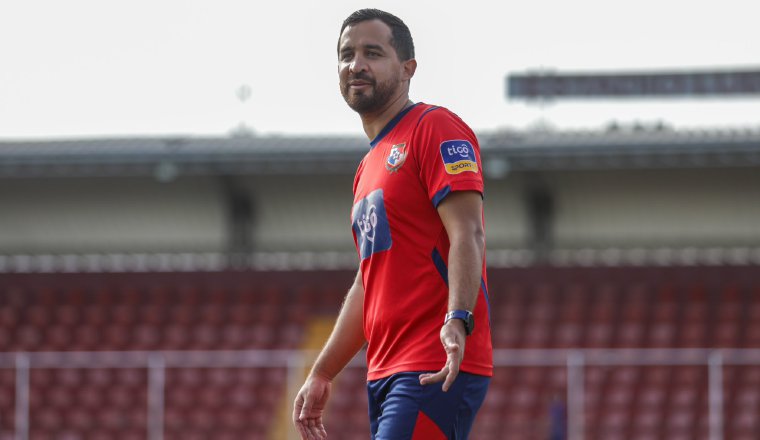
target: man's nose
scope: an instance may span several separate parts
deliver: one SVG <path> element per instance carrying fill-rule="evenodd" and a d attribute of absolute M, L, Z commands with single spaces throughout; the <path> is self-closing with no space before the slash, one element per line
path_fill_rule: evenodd
<path fill-rule="evenodd" d="M 365 61 L 362 57 L 358 56 L 356 56 L 350 64 L 349 67 L 350 72 L 353 73 L 364 71 L 367 69 L 367 65 Z"/>

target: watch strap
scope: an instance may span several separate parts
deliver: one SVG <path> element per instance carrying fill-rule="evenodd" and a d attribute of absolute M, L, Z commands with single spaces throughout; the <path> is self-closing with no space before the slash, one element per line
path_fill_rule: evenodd
<path fill-rule="evenodd" d="M 474 328 L 474 319 L 473 315 L 470 311 L 464 310 L 453 310 L 448 312 L 445 316 L 444 324 L 453 319 L 458 319 L 462 320 L 464 324 L 465 330 L 467 336 L 471 335 Z"/>

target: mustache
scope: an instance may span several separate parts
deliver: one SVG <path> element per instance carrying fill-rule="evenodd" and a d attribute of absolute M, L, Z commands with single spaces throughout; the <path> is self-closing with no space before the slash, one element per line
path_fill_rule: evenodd
<path fill-rule="evenodd" d="M 361 72 L 349 77 L 348 80 L 349 82 L 357 80 L 365 81 L 372 84 L 373 85 L 375 84 L 375 80 L 365 73 Z"/>

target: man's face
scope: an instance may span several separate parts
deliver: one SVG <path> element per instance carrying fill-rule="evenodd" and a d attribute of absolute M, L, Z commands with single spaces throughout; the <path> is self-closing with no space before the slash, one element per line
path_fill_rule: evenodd
<path fill-rule="evenodd" d="M 346 28 L 340 37 L 338 49 L 339 65 L 339 76 L 341 93 L 350 108 L 361 114 L 370 113 L 382 110 L 392 98 L 402 92 L 402 82 L 409 79 L 405 73 L 404 66 L 390 42 L 392 37 L 390 28 L 380 20 L 362 21 Z"/>

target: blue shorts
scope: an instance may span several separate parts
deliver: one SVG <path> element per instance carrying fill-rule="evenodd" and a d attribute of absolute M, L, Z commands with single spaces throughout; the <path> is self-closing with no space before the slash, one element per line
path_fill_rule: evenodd
<path fill-rule="evenodd" d="M 368 396 L 371 440 L 465 440 L 468 436 L 477 412 L 484 401 L 490 379 L 489 377 L 460 372 L 448 392 L 442 392 L 442 382 L 429 385 L 419 385 L 419 375 L 424 372 L 397 373 L 389 377 L 368 382 Z"/>

